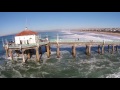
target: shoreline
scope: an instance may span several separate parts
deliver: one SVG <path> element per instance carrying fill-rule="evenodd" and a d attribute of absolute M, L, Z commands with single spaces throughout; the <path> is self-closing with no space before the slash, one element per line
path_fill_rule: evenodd
<path fill-rule="evenodd" d="M 108 32 L 102 32 L 90 31 L 76 31 L 79 32 L 88 32 L 92 33 L 101 34 L 107 35 L 116 36 L 120 37 L 120 33 L 116 33 Z"/>

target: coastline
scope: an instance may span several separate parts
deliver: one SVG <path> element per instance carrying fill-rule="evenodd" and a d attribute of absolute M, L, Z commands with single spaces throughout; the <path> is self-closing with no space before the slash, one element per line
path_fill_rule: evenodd
<path fill-rule="evenodd" d="M 120 37 L 120 33 L 116 33 L 108 32 L 102 32 L 90 31 L 76 31 L 79 32 L 87 32 L 99 34 L 109 35 L 116 36 Z"/>

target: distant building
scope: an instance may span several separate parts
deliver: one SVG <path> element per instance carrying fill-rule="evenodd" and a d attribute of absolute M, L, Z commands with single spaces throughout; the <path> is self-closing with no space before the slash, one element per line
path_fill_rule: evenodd
<path fill-rule="evenodd" d="M 25 30 L 17 34 L 16 33 L 15 40 L 15 44 L 31 44 L 39 42 L 38 41 L 38 37 L 39 37 L 37 32 L 36 32 L 29 30 L 26 28 Z"/>

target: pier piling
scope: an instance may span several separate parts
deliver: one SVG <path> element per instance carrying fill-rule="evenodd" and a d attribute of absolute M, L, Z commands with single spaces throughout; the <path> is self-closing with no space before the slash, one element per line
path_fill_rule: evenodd
<path fill-rule="evenodd" d="M 91 55 L 91 46 L 90 45 L 86 45 L 86 55 L 89 55 L 87 56 Z"/>
<path fill-rule="evenodd" d="M 5 47 L 6 52 L 6 56 L 8 59 L 9 55 L 9 50 L 6 48 Z"/>
<path fill-rule="evenodd" d="M 116 51 L 118 51 L 118 45 L 116 45 Z"/>
<path fill-rule="evenodd" d="M 26 59 L 25 61 L 24 51 L 26 50 L 22 50 L 22 51 L 23 63 L 25 63 Z"/>
<path fill-rule="evenodd" d="M 101 51 L 100 49 L 100 45 L 98 45 L 98 51 L 99 55 Z"/>
<path fill-rule="evenodd" d="M 91 55 L 91 45 L 89 45 L 88 48 L 88 55 Z"/>
<path fill-rule="evenodd" d="M 47 58 L 51 57 L 50 56 L 50 54 L 49 45 L 46 45 L 47 51 Z"/>
<path fill-rule="evenodd" d="M 104 53 L 104 45 L 102 45 L 102 56 Z"/>
<path fill-rule="evenodd" d="M 30 50 L 27 50 L 27 56 L 29 60 L 31 57 Z"/>
<path fill-rule="evenodd" d="M 108 45 L 108 52 L 110 52 L 110 45 Z"/>
<path fill-rule="evenodd" d="M 40 54 L 42 54 L 42 50 L 40 46 L 39 49 Z"/>
<path fill-rule="evenodd" d="M 51 48 L 49 43 L 49 53 L 51 56 Z"/>
<path fill-rule="evenodd" d="M 36 60 L 39 62 L 40 61 L 39 50 L 38 51 L 39 47 L 36 47 Z"/>
<path fill-rule="evenodd" d="M 73 56 L 73 45 L 72 47 L 71 53 Z"/>
<path fill-rule="evenodd" d="M 112 55 L 114 52 L 114 45 L 112 45 Z"/>
<path fill-rule="evenodd" d="M 47 46 L 45 44 L 45 52 L 47 52 Z"/>
<path fill-rule="evenodd" d="M 10 53 L 11 60 L 13 60 L 13 54 L 12 49 L 9 49 Z"/>
<path fill-rule="evenodd" d="M 86 56 L 88 53 L 88 46 L 86 44 Z"/>
<path fill-rule="evenodd" d="M 75 43 L 72 47 L 72 54 L 75 59 L 76 56 L 76 50 Z"/>
<path fill-rule="evenodd" d="M 60 58 L 60 52 L 59 48 L 60 48 L 59 44 L 57 44 L 57 58 Z"/>

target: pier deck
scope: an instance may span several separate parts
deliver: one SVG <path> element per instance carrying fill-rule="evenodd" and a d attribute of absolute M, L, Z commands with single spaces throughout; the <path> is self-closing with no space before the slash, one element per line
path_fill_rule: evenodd
<path fill-rule="evenodd" d="M 112 41 L 108 40 L 109 41 L 105 40 L 101 40 L 97 41 L 96 39 L 96 41 L 88 40 L 78 40 L 64 39 L 58 41 L 58 43 L 56 39 L 51 39 L 50 42 L 50 44 L 58 44 L 56 43 L 63 44 L 70 44 L 83 45 L 87 45 L 87 44 L 95 46 L 93 45 L 104 45 L 102 44 L 107 45 L 120 45 L 120 41 L 116 40 L 114 41 L 110 40 Z"/>
<path fill-rule="evenodd" d="M 75 44 L 79 46 L 79 45 L 83 45 L 81 46 L 86 45 L 90 45 L 94 46 L 99 45 L 120 45 L 120 41 L 116 40 L 117 41 L 106 41 L 104 40 L 98 41 L 86 40 L 82 41 L 84 40 L 77 40 L 67 39 L 63 39 L 58 41 L 55 39 L 51 39 L 50 41 L 42 42 L 40 42 L 36 44 L 37 43 L 32 44 L 28 44 L 16 45 L 15 44 L 9 45 L 7 46 L 11 49 L 15 49 L 26 48 L 30 48 L 40 46 L 47 45 L 49 42 L 51 46 L 53 44 L 59 44 L 57 43 L 62 44 L 67 44 L 71 45 Z"/>
<path fill-rule="evenodd" d="M 71 53 L 74 58 L 76 57 L 76 47 L 79 46 L 86 46 L 86 53 L 87 55 L 91 55 L 91 47 L 94 46 L 98 46 L 98 53 L 100 54 L 104 54 L 104 46 L 107 46 L 108 44 L 108 51 L 110 51 L 110 46 L 112 46 L 112 52 L 111 52 L 113 55 L 114 51 L 117 51 L 118 50 L 118 46 L 120 46 L 120 41 L 116 40 L 112 41 L 108 40 L 95 41 L 91 40 L 81 40 L 65 39 L 51 39 L 48 41 L 41 42 L 39 41 L 38 43 L 30 44 L 23 44 L 17 45 L 13 44 L 9 45 L 9 44 L 4 45 L 4 47 L 6 51 L 6 56 L 8 57 L 10 56 L 12 60 L 13 58 L 13 51 L 15 51 L 18 55 L 19 57 L 20 52 L 22 53 L 23 57 L 23 62 L 27 61 L 25 59 L 25 55 L 23 54 L 26 54 L 28 58 L 30 58 L 32 54 L 31 53 L 31 52 L 34 48 L 36 55 L 36 60 L 39 61 L 40 61 L 40 57 L 42 54 L 41 46 L 45 46 L 47 58 L 48 57 L 49 59 L 51 52 L 50 46 L 52 45 L 56 45 L 57 50 L 56 52 L 57 58 L 60 58 L 60 46 L 63 45 L 71 45 L 72 49 Z"/>

